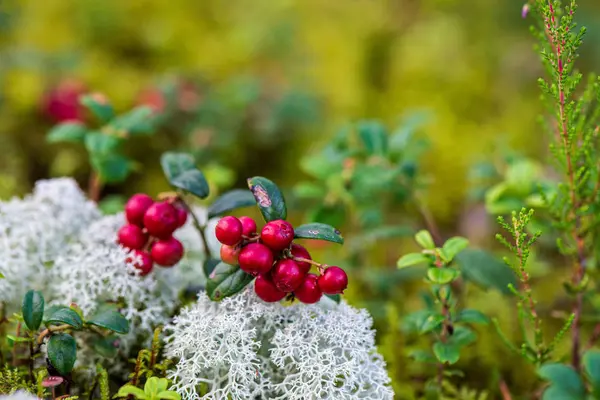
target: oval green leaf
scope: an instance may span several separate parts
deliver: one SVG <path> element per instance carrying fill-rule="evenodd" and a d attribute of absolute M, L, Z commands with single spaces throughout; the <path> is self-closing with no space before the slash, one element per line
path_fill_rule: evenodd
<path fill-rule="evenodd" d="M 443 245 L 441 254 L 445 261 L 449 263 L 453 260 L 456 255 L 467 248 L 469 243 L 468 239 L 462 237 L 453 237 L 447 240 Z"/>
<path fill-rule="evenodd" d="M 65 376 L 69 374 L 72 370 L 76 360 L 76 343 L 73 337 L 69 334 L 59 333 L 51 336 L 47 343 L 47 350 L 48 358 L 51 364 L 61 375 Z"/>
<path fill-rule="evenodd" d="M 51 129 L 46 138 L 49 143 L 65 142 L 78 143 L 83 143 L 86 135 L 87 129 L 84 124 L 78 121 L 67 121 L 69 122 L 64 122 L 57 125 Z"/>
<path fill-rule="evenodd" d="M 222 260 L 218 259 L 209 258 L 204 261 L 203 266 L 203 270 L 206 277 L 209 277 L 215 268 L 221 261 Z"/>
<path fill-rule="evenodd" d="M 113 331 L 117 333 L 123 334 L 127 334 L 129 331 L 129 324 L 126 318 L 118 312 L 113 310 L 107 310 L 96 315 L 87 321 L 88 324 L 93 325 Z"/>
<path fill-rule="evenodd" d="M 162 155 L 161 160 L 161 165 L 165 175 L 172 186 L 190 193 L 202 199 L 206 198 L 209 193 L 209 186 L 202 172 L 196 167 L 194 158 L 190 154 L 182 153 L 167 152 Z"/>
<path fill-rule="evenodd" d="M 110 124 L 113 128 L 126 131 L 130 134 L 134 135 L 143 134 L 151 134 L 154 130 L 154 122 L 155 122 L 152 109 L 146 106 L 141 106 L 135 108 L 128 112 L 120 115 L 113 120 Z"/>
<path fill-rule="evenodd" d="M 123 398 L 131 395 L 138 399 L 147 399 L 145 391 L 130 384 L 125 384 L 127 385 L 122 386 L 119 390 L 115 397 Z"/>
<path fill-rule="evenodd" d="M 22 312 L 24 321 L 28 328 L 32 331 L 37 331 L 42 323 L 44 312 L 45 301 L 43 296 L 40 292 L 31 290 L 25 294 L 22 305 Z"/>
<path fill-rule="evenodd" d="M 544 365 L 538 369 L 538 375 L 551 383 L 551 387 L 554 387 L 560 391 L 568 394 L 570 399 L 583 399 L 585 392 L 585 388 L 583 383 L 577 372 L 572 367 L 568 365 L 556 363 L 550 363 Z"/>
<path fill-rule="evenodd" d="M 359 136 L 361 139 L 369 155 L 378 155 L 382 156 L 387 153 L 388 145 L 388 137 L 384 126 L 380 123 L 376 121 L 364 121 L 359 123 L 357 128 Z"/>
<path fill-rule="evenodd" d="M 92 342 L 92 347 L 95 352 L 104 357 L 108 358 L 112 358 L 116 356 L 118 351 L 118 347 L 116 344 L 119 338 L 115 335 L 111 335 L 106 337 L 101 337 L 95 338 Z"/>
<path fill-rule="evenodd" d="M 444 285 L 449 283 L 455 280 L 459 276 L 460 272 L 454 269 L 447 267 L 438 268 L 436 267 L 432 267 L 428 269 L 427 274 L 428 278 L 434 283 L 440 285 Z"/>
<path fill-rule="evenodd" d="M 58 324 L 56 325 L 65 324 L 69 325 L 77 329 L 81 329 L 83 325 L 83 322 L 79 315 L 73 310 L 67 307 L 62 307 L 55 310 L 51 313 L 47 313 L 45 320 L 47 324 Z"/>
<path fill-rule="evenodd" d="M 596 395 L 600 395 L 600 351 L 596 350 L 588 350 L 584 355 L 582 360 L 585 372 L 587 376 L 589 381 L 592 385 Z"/>
<path fill-rule="evenodd" d="M 79 102 L 86 108 L 96 117 L 103 122 L 107 122 L 115 116 L 113 107 L 107 99 L 103 95 L 99 94 L 88 94 L 80 97 Z"/>
<path fill-rule="evenodd" d="M 456 318 L 456 322 L 464 323 L 477 324 L 481 324 L 485 325 L 489 324 L 490 320 L 486 315 L 481 312 L 477 310 L 471 309 L 462 309 Z"/>
<path fill-rule="evenodd" d="M 85 137 L 85 147 L 91 155 L 98 156 L 107 156 L 114 153 L 118 151 L 123 142 L 123 139 L 116 136 L 100 132 L 89 132 Z"/>
<path fill-rule="evenodd" d="M 491 254 L 485 251 L 478 249 L 466 249 L 456 256 L 456 260 L 460 268 L 462 277 L 485 288 L 495 288 L 505 294 L 510 294 L 511 292 L 507 285 L 511 284 L 516 287 L 517 283 L 516 275 L 507 265 Z"/>
<path fill-rule="evenodd" d="M 419 253 L 410 253 L 403 256 L 398 260 L 397 265 L 398 268 L 403 268 L 419 264 L 425 263 L 429 264 L 431 260 L 427 255 Z"/>
<path fill-rule="evenodd" d="M 434 240 L 428 230 L 421 230 L 415 235 L 415 239 L 416 241 L 422 248 L 431 250 L 435 248 Z"/>
<path fill-rule="evenodd" d="M 439 362 L 443 363 L 452 364 L 456 363 L 460 357 L 459 351 L 459 347 L 455 345 L 450 343 L 436 342 L 433 346 L 433 351 L 435 355 Z"/>
<path fill-rule="evenodd" d="M 98 174 L 103 182 L 110 183 L 116 183 L 124 181 L 132 170 L 134 164 L 129 159 L 122 155 L 117 153 L 111 153 L 109 154 L 92 154 L 90 157 L 90 162 L 95 170 Z"/>
<path fill-rule="evenodd" d="M 308 223 L 310 224 L 299 225 L 295 230 L 295 238 L 306 239 L 310 239 L 323 240 L 340 244 L 344 244 L 344 239 L 339 230 L 329 225 L 321 223 Z"/>
<path fill-rule="evenodd" d="M 287 209 L 283 195 L 279 188 L 275 183 L 264 177 L 254 177 L 247 180 L 248 186 L 251 191 L 262 214 L 266 222 L 280 219 L 285 220 L 287 216 Z"/>
<path fill-rule="evenodd" d="M 232 266 L 221 262 L 214 268 L 207 281 L 206 288 L 210 299 L 214 301 L 219 301 L 227 297 L 234 295 L 244 289 L 254 278 L 253 276 L 243 271 L 237 266 Z"/>
<path fill-rule="evenodd" d="M 257 204 L 253 194 L 247 190 L 239 189 L 234 189 L 223 194 L 216 199 L 208 209 L 208 217 L 209 219 L 239 208 L 253 206 Z"/>

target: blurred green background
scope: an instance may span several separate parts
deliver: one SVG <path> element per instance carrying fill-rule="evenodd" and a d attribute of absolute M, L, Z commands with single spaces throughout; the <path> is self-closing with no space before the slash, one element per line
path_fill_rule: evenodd
<path fill-rule="evenodd" d="M 220 187 L 243 187 L 247 176 L 263 175 L 288 188 L 306 178 L 300 159 L 324 147 L 345 124 L 364 119 L 376 119 L 395 127 L 403 114 L 425 110 L 429 116 L 419 132 L 430 143 L 419 162 L 419 174 L 430 180 L 421 200 L 428 206 L 444 236 L 459 233 L 482 245 L 491 243 L 496 228 L 476 222 L 490 219 L 471 198 L 469 172 L 477 162 L 494 160 L 501 148 L 544 160 L 547 142 L 536 119 L 542 111 L 536 80 L 543 73 L 529 33 L 530 19 L 521 19 L 522 0 L 277 0 L 241 0 L 233 2 L 214 0 L 104 0 L 2 0 L 0 10 L 0 198 L 27 193 L 37 179 L 71 174 L 85 187 L 90 173 L 86 153 L 80 146 L 47 143 L 44 136 L 59 119 L 83 118 L 73 100 L 82 92 L 102 91 L 120 112 L 139 104 L 149 104 L 161 113 L 159 131 L 153 136 L 134 139 L 125 152 L 138 162 L 136 171 L 124 183 L 106 186 L 103 196 L 144 191 L 154 193 L 168 188 L 159 166 L 159 155 L 166 150 L 193 151 L 205 173 Z M 400 311 L 419 305 L 417 296 L 405 297 L 404 289 L 391 288 L 381 300 L 374 291 L 361 292 L 359 285 L 347 295 L 352 303 L 368 307 L 375 317 L 380 339 L 398 393 L 411 398 L 408 390 L 402 393 L 402 385 L 409 381 L 405 356 L 399 349 L 405 340 L 397 329 Z M 579 67 L 584 71 L 600 71 L 600 4 L 595 0 L 580 0 L 579 22 L 588 27 Z M 466 361 L 469 369 L 484 376 L 483 380 L 471 379 L 472 387 L 494 386 L 480 368 L 501 354 L 485 340 L 476 351 L 481 358 Z M 364 265 L 392 265 L 407 247 L 404 239 L 383 244 Z M 492 311 L 501 294 L 477 291 L 470 298 Z M 501 371 L 513 385 L 531 386 L 531 380 L 517 383 L 519 372 L 509 365 Z M 406 217 L 424 225 L 409 207 Z M 557 284 L 546 289 L 551 297 Z M 296 212 L 298 222 L 305 217 Z"/>

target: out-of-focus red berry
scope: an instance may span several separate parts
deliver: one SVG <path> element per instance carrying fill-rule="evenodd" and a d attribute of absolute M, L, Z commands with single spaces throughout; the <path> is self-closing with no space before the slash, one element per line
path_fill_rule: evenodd
<path fill-rule="evenodd" d="M 254 234 L 255 234 L 257 230 L 257 226 L 255 221 L 251 218 L 246 216 L 243 216 L 239 218 L 239 219 L 242 224 L 242 234 L 245 236 L 249 237 Z"/>
<path fill-rule="evenodd" d="M 291 254 L 295 257 L 307 259 L 312 260 L 311 256 L 307 249 L 299 244 L 293 243 L 291 247 Z M 309 272 L 311 268 L 311 264 L 307 262 L 303 262 L 295 260 L 305 275 Z"/>
<path fill-rule="evenodd" d="M 144 222 L 144 216 L 149 207 L 154 204 L 154 200 L 146 194 L 139 193 L 133 195 L 127 202 L 124 209 L 126 217 L 129 223 L 137 225 L 143 228 Z"/>
<path fill-rule="evenodd" d="M 170 238 L 172 234 L 178 227 L 179 222 L 177 210 L 170 204 L 166 202 L 157 202 L 150 206 L 146 212 L 143 219 L 143 223 L 149 234 L 160 239 L 166 239 Z"/>
<path fill-rule="evenodd" d="M 118 234 L 118 242 L 125 247 L 132 249 L 142 249 L 146 244 L 148 237 L 139 226 L 131 224 L 127 224 L 119 229 Z"/>

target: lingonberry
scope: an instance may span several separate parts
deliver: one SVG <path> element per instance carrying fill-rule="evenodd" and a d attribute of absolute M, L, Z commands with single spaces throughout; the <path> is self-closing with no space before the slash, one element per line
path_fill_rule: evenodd
<path fill-rule="evenodd" d="M 275 251 L 280 251 L 288 247 L 291 243 L 294 237 L 294 230 L 292 226 L 289 222 L 282 220 L 276 220 L 268 223 L 264 226 L 261 232 L 261 238 L 262 242 Z"/>
<path fill-rule="evenodd" d="M 314 274 L 307 274 L 305 278 L 301 284 L 294 292 L 294 296 L 299 300 L 304 303 L 308 304 L 312 304 L 318 302 L 322 296 L 322 292 L 317 283 L 318 277 Z"/>
<path fill-rule="evenodd" d="M 186 222 L 188 217 L 188 213 L 185 207 L 179 203 L 175 203 L 174 206 L 177 212 L 178 222 L 178 227 L 182 227 Z"/>
<path fill-rule="evenodd" d="M 348 279 L 347 275 L 344 270 L 336 266 L 333 266 L 326 268 L 323 274 L 318 279 L 318 284 L 323 293 L 330 294 L 338 294 L 342 293 L 347 287 L 348 283 Z"/>
<path fill-rule="evenodd" d="M 148 252 L 140 250 L 134 250 L 134 257 L 128 257 L 125 262 L 131 263 L 136 269 L 140 271 L 140 276 L 146 276 L 152 271 L 153 267 L 153 260 L 151 256 Z"/>
<path fill-rule="evenodd" d="M 220 251 L 220 257 L 222 261 L 228 264 L 233 265 L 238 265 L 238 259 L 242 248 L 238 245 L 230 246 L 226 245 L 222 245 Z"/>
<path fill-rule="evenodd" d="M 238 258 L 238 262 L 242 270 L 252 275 L 256 275 L 270 271 L 273 263 L 273 255 L 270 249 L 264 245 L 259 243 L 250 243 L 241 250 Z"/>
<path fill-rule="evenodd" d="M 144 216 L 147 210 L 154 204 L 154 200 L 149 196 L 145 194 L 139 193 L 134 195 L 129 199 L 125 205 L 125 214 L 127 219 L 129 223 L 137 225 L 143 227 Z"/>
<path fill-rule="evenodd" d="M 281 291 L 290 293 L 300 286 L 304 280 L 306 274 L 296 262 L 290 259 L 284 259 L 277 262 L 273 268 L 272 273 L 272 277 L 276 287 Z"/>
<path fill-rule="evenodd" d="M 305 259 L 312 260 L 310 253 L 308 252 L 306 248 L 300 245 L 293 243 L 291 247 L 291 252 L 292 256 Z M 305 262 L 295 260 L 296 262 L 303 272 L 305 274 L 309 272 L 311 268 L 311 263 Z"/>
<path fill-rule="evenodd" d="M 220 219 L 217 224 L 215 228 L 215 233 L 216 237 L 220 243 L 227 245 L 232 246 L 236 244 L 241 241 L 242 237 L 243 228 L 242 224 L 238 218 L 231 216 L 227 216 Z"/>
<path fill-rule="evenodd" d="M 287 294 L 277 289 L 269 273 L 258 275 L 255 281 L 255 287 L 254 285 L 255 292 L 259 298 L 266 302 L 276 302 L 282 300 Z"/>
<path fill-rule="evenodd" d="M 243 216 L 239 218 L 239 219 L 242 224 L 242 233 L 243 235 L 248 237 L 256 233 L 257 229 L 257 226 L 255 221 L 251 218 L 246 216 Z"/>
<path fill-rule="evenodd" d="M 179 222 L 177 212 L 174 206 L 166 202 L 157 202 L 150 206 L 146 212 L 143 219 L 144 225 L 150 235 L 154 236 L 160 239 L 168 239 L 178 227 Z"/>
<path fill-rule="evenodd" d="M 152 246 L 151 251 L 151 255 L 154 261 L 159 265 L 165 267 L 170 267 L 178 263 L 184 255 L 184 248 L 181 242 L 173 237 L 167 239 L 157 241 Z"/>
<path fill-rule="evenodd" d="M 118 234 L 118 242 L 125 247 L 132 249 L 142 249 L 145 245 L 148 238 L 146 233 L 139 226 L 131 224 L 127 224 L 119 229 Z"/>

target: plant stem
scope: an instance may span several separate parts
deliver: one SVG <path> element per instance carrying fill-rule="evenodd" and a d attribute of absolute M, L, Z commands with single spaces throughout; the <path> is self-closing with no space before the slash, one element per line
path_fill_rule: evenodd
<path fill-rule="evenodd" d="M 207 260 L 212 258 L 212 256 L 204 231 L 206 227 L 201 224 L 194 213 L 189 205 L 180 196 L 181 202 L 184 206 L 190 216 L 191 216 L 193 224 L 200 236 L 203 244 L 204 249 L 204 253 Z"/>
<path fill-rule="evenodd" d="M 91 171 L 88 184 L 88 195 L 89 199 L 97 203 L 99 201 L 102 188 L 103 184 L 99 176 L 96 171 Z"/>
<path fill-rule="evenodd" d="M 13 346 L 12 353 L 12 361 L 13 367 L 16 367 L 17 365 L 17 342 L 15 342 Z M 20 337 L 21 327 L 21 322 L 18 322 L 16 330 L 16 336 L 17 338 Z"/>
<path fill-rule="evenodd" d="M 37 339 L 37 343 L 39 347 L 43 342 L 43 340 L 49 333 L 56 332 L 66 330 L 72 328 L 72 326 L 67 324 L 65 324 L 58 326 L 54 327 L 50 327 L 46 329 L 40 333 Z"/>
<path fill-rule="evenodd" d="M 29 341 L 29 350 L 30 354 L 29 359 L 29 375 L 31 382 L 34 382 L 34 376 L 33 372 L 34 366 L 34 358 L 33 358 L 35 353 L 34 348 L 33 341 Z"/>

